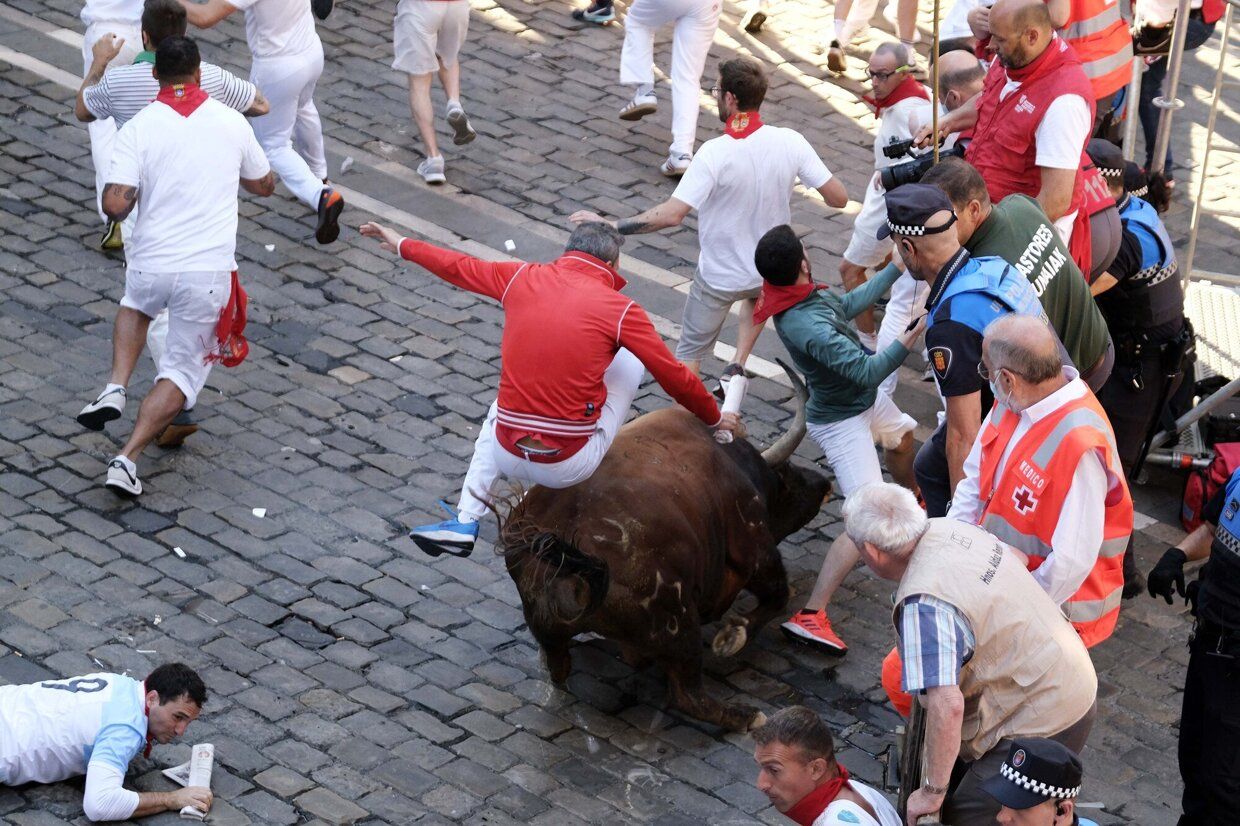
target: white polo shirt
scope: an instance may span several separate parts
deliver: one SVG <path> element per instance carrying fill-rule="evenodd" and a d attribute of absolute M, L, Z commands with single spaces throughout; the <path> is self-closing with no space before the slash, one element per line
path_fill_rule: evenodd
<path fill-rule="evenodd" d="M 745 138 L 737 139 L 725 134 L 703 143 L 672 196 L 698 211 L 699 265 L 701 276 L 708 285 L 722 291 L 735 292 L 756 289 L 763 283 L 753 261 L 758 240 L 771 228 L 791 222 L 790 195 L 798 178 L 808 188 L 818 189 L 831 179 L 832 174 L 803 135 L 791 129 L 764 125 Z"/>
<path fill-rule="evenodd" d="M 99 762 L 125 773 L 130 761 L 146 746 L 147 722 L 143 682 L 126 676 L 108 673 L 96 673 L 74 678 L 0 687 L 0 785 L 18 785 L 29 782 L 49 783 L 85 774 L 89 763 Z"/>
<path fill-rule="evenodd" d="M 142 110 L 117 133 L 108 182 L 137 187 L 137 218 L 131 238 L 126 239 L 126 255 L 129 268 L 150 273 L 173 273 L 233 270 L 238 220 L 237 201 L 240 178 L 260 179 L 271 169 L 250 125 L 240 113 L 209 97 L 187 117 L 158 100 Z"/>
<path fill-rule="evenodd" d="M 263 59 L 299 55 L 317 46 L 318 40 L 310 5 L 307 0 L 229 0 L 230 4 L 245 12 L 247 42 L 254 58 Z"/>

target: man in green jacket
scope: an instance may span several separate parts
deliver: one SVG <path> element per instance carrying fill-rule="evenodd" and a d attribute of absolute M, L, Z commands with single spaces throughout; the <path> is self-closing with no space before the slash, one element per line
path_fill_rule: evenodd
<path fill-rule="evenodd" d="M 888 395 L 876 392 L 880 383 L 902 363 L 925 326 L 924 315 L 883 351 L 873 355 L 862 347 L 851 320 L 888 291 L 901 272 L 891 264 L 862 285 L 842 296 L 814 282 L 804 247 L 790 226 L 781 224 L 762 236 L 755 251 L 755 266 L 765 283 L 755 312 L 755 324 L 774 316 L 776 330 L 798 370 L 804 374 L 810 397 L 806 410 L 809 435 L 818 443 L 835 474 L 837 486 L 845 498 L 867 484 L 883 481 L 875 443 L 884 449 L 894 481 L 916 492 L 912 463 L 914 420 L 898 409 Z M 806 606 L 781 626 L 786 636 L 836 654 L 848 648 L 832 629 L 825 610 L 833 593 L 859 559 L 854 545 L 837 541 L 830 548 Z"/>

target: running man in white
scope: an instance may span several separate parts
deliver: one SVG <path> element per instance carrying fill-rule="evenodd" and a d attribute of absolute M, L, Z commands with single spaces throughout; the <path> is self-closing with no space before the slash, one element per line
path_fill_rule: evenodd
<path fill-rule="evenodd" d="M 741 302 L 736 351 L 730 370 L 742 368 L 762 329 L 752 321 L 754 305 L 761 292 L 762 279 L 753 262 L 758 240 L 772 227 L 791 223 L 790 197 L 797 181 L 819 192 L 828 205 L 839 209 L 848 203 L 848 194 L 800 132 L 763 124 L 759 111 L 769 85 L 763 65 L 753 57 L 742 56 L 722 62 L 713 92 L 726 133 L 705 142 L 668 200 L 634 217 L 613 223 L 625 236 L 679 226 L 693 208 L 698 211 L 699 260 L 686 303 L 676 357 L 697 374 L 703 358 L 711 354 L 733 304 Z M 574 223 L 605 220 L 590 211 L 578 211 L 569 218 Z"/>
<path fill-rule="evenodd" d="M 253 129 L 277 176 L 294 195 L 317 213 L 316 240 L 321 244 L 333 243 L 339 235 L 339 217 L 344 207 L 343 197 L 329 184 L 321 122 L 313 97 L 325 60 L 308 0 L 207 0 L 203 3 L 181 0 L 191 24 L 200 28 L 211 28 L 237 10 L 244 10 L 247 40 L 252 56 L 250 81 L 265 92 L 270 105 L 269 113 L 254 120 Z"/>
<path fill-rule="evenodd" d="M 467 35 L 470 11 L 469 0 L 400 0 L 394 22 L 394 69 L 407 73 L 411 112 L 424 144 L 426 157 L 416 170 L 428 184 L 445 183 L 445 163 L 437 142 L 431 93 L 432 78 L 437 71 L 446 96 L 446 119 L 454 134 L 454 145 L 465 145 L 477 137 L 460 102 L 460 71 L 459 54 Z"/>
<path fill-rule="evenodd" d="M 119 131 L 104 199 L 105 212 L 119 222 L 137 205 L 139 215 L 128 247 L 125 292 L 115 321 L 111 380 L 104 389 L 76 418 L 83 426 L 96 431 L 123 414 L 127 386 L 153 317 L 168 309 L 167 345 L 159 361 L 155 385 L 142 403 L 133 432 L 120 454 L 109 462 L 106 486 L 123 496 L 136 496 L 143 492 L 134 461 L 182 409 L 192 409 L 212 367 L 220 315 L 231 294 L 238 220 L 237 183 L 255 195 L 271 195 L 275 177 L 244 116 L 207 96 L 200 88 L 199 50 L 191 38 L 166 37 L 157 50 L 154 74 L 160 83 L 160 96 Z"/>
<path fill-rule="evenodd" d="M 211 807 L 213 796 L 207 787 L 189 787 L 169 792 L 135 792 L 122 787 L 129 762 L 140 753 L 149 755 L 152 743 L 167 744 L 183 736 L 189 724 L 197 719 L 208 696 L 200 675 L 181 662 L 159 665 L 143 682 L 120 674 L 100 673 L 23 685 L 0 686 L 0 786 L 56 782 L 85 774 L 84 814 L 92 821 L 125 820 L 193 806 L 204 813 Z"/>
<path fill-rule="evenodd" d="M 123 65 L 132 61 L 141 46 L 140 21 L 143 10 L 143 0 L 86 0 L 80 16 L 86 28 L 82 46 L 83 75 L 89 75 L 95 59 L 94 45 L 106 35 L 120 39 L 122 43 L 111 58 L 111 65 Z M 119 223 L 109 221 L 102 209 L 102 192 L 110 166 L 111 144 L 119 127 L 109 118 L 101 118 L 88 126 L 92 158 L 95 170 L 96 208 L 106 229 L 98 245 L 105 250 L 120 249 L 123 243 Z"/>
<path fill-rule="evenodd" d="M 680 177 L 688 169 L 694 150 L 699 110 L 700 83 L 706 60 L 719 20 L 721 0 L 635 0 L 625 19 L 625 35 L 621 54 L 620 83 L 634 87 L 633 99 L 618 113 L 621 120 L 636 121 L 657 111 L 658 106 L 654 91 L 653 59 L 654 39 L 657 30 L 668 23 L 674 23 L 671 76 L 672 94 L 672 139 L 669 155 L 659 169 L 667 177 Z"/>

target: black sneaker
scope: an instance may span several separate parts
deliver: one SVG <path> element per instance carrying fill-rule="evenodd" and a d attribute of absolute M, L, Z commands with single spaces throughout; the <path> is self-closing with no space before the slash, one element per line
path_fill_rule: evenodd
<path fill-rule="evenodd" d="M 583 10 L 579 9 L 572 12 L 573 19 L 580 21 L 603 25 L 614 21 L 615 17 L 612 0 L 594 0 L 589 7 Z"/>
<path fill-rule="evenodd" d="M 313 13 L 321 20 L 325 20 L 329 16 L 333 9 L 334 4 L 333 0 L 311 0 L 311 5 Z"/>
<path fill-rule="evenodd" d="M 333 242 L 338 238 L 339 232 L 338 218 L 345 205 L 343 197 L 336 191 L 330 188 L 325 188 L 321 193 L 317 211 L 318 218 L 315 238 L 319 244 L 328 244 Z"/>

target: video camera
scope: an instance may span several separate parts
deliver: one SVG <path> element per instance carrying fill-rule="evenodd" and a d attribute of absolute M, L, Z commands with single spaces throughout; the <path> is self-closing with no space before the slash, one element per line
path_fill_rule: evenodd
<path fill-rule="evenodd" d="M 935 163 L 933 152 L 930 148 L 920 153 L 913 153 L 913 140 L 895 141 L 881 148 L 884 156 L 893 159 L 908 156 L 913 160 L 880 169 L 880 181 L 885 190 L 890 191 L 903 184 L 918 182 L 922 177 Z M 940 159 L 951 156 L 964 158 L 964 147 L 958 143 L 947 149 L 940 149 L 939 154 Z"/>

